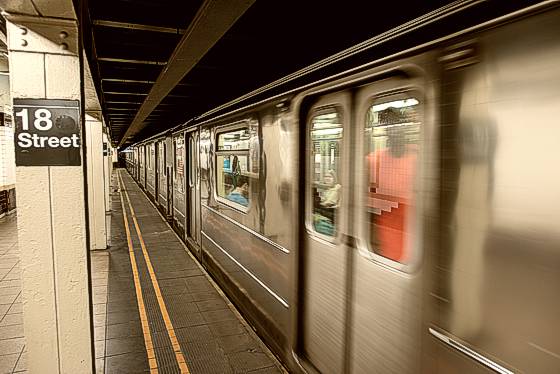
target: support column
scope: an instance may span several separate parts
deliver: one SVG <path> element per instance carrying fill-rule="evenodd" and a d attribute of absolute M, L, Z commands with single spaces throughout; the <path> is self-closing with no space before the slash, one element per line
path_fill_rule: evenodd
<path fill-rule="evenodd" d="M 21 253 L 23 315 L 27 346 L 28 368 L 30 373 L 93 373 L 92 340 L 87 254 L 85 195 L 83 166 L 84 162 L 84 134 L 80 132 L 80 166 L 16 166 L 16 177 L 18 188 L 18 236 Z M 14 99 L 46 99 L 81 100 L 80 64 L 78 52 L 78 26 L 71 1 L 41 2 L 29 7 L 24 6 L 28 1 L 5 1 L 0 1 L 3 9 L 9 13 L 11 3 L 17 12 L 28 12 L 29 16 L 6 14 L 12 95 Z M 61 128 L 68 118 L 58 117 Z M 56 9 L 45 9 L 53 5 Z M 49 19 L 48 15 L 57 16 Z"/>
<path fill-rule="evenodd" d="M 112 153 L 111 142 L 106 132 L 108 128 L 104 127 L 103 139 L 104 145 L 104 171 L 105 179 L 104 177 L 105 185 L 105 202 L 106 232 L 106 237 L 107 247 L 111 246 L 111 219 L 112 213 L 111 206 L 112 208 L 111 195 L 111 184 L 112 168 L 111 155 Z"/>
<path fill-rule="evenodd" d="M 88 164 L 87 170 L 89 226 L 90 240 L 90 250 L 107 249 L 106 207 L 104 162 L 103 135 L 102 121 L 96 118 L 101 117 L 100 113 L 86 113 L 86 124 L 87 156 Z"/>

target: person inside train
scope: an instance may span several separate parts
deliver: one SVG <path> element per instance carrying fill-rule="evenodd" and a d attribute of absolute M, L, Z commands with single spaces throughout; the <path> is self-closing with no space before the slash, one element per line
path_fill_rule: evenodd
<path fill-rule="evenodd" d="M 389 259 L 399 262 L 406 262 L 407 229 L 406 231 L 407 220 L 412 216 L 412 193 L 417 153 L 417 148 L 415 144 L 408 144 L 406 137 L 406 125 L 397 124 L 386 127 L 385 133 L 386 137 L 386 147 L 378 149 L 368 155 L 368 161 L 370 173 L 370 187 L 368 203 L 371 215 L 371 241 L 374 251 Z"/>
<path fill-rule="evenodd" d="M 327 190 L 326 190 L 321 194 L 321 198 L 320 205 L 327 208 L 332 208 L 338 206 L 340 198 L 341 189 L 341 185 L 337 183 L 335 173 L 332 171 L 328 171 L 324 176 L 323 180 L 324 184 L 328 186 Z"/>
<path fill-rule="evenodd" d="M 241 186 L 238 186 L 231 191 L 226 197 L 229 200 L 244 206 L 246 207 L 249 205 L 248 194 L 248 183 L 244 182 Z"/>
<path fill-rule="evenodd" d="M 334 235 L 335 227 L 336 213 L 341 197 L 341 185 L 337 183 L 334 171 L 329 171 L 325 173 L 322 183 L 327 186 L 327 189 L 321 192 L 314 188 L 314 225 L 317 232 L 327 235 L 332 236 Z"/>

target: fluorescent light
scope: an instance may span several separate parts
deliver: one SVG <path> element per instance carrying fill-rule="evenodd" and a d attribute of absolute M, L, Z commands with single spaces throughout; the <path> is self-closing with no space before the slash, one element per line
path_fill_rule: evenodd
<path fill-rule="evenodd" d="M 393 108 L 400 108 L 413 106 L 419 104 L 418 100 L 414 98 L 409 99 L 393 101 L 381 104 L 374 105 L 371 107 L 371 111 L 378 112 L 392 107 Z"/>
<path fill-rule="evenodd" d="M 315 130 L 315 128 L 312 132 L 312 135 L 316 136 L 327 135 L 338 135 L 342 133 L 342 128 L 328 128 L 326 129 L 319 129 Z"/>

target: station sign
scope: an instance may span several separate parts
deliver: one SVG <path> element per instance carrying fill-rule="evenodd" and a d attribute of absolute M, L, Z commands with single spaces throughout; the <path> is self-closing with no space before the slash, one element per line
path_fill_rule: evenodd
<path fill-rule="evenodd" d="M 80 148 L 81 144 L 80 131 L 80 109 L 79 100 L 19 99 L 14 99 L 15 145 L 16 166 L 81 166 L 81 157 Z"/>

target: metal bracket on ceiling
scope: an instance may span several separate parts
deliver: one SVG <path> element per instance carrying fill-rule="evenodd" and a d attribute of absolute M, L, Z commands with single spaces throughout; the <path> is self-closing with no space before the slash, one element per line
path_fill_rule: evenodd
<path fill-rule="evenodd" d="M 34 52 L 71 55 L 78 55 L 78 23 L 74 20 L 12 14 L 4 13 L 4 17 L 10 22 L 7 23 L 8 35 L 8 48 L 12 51 Z"/>

